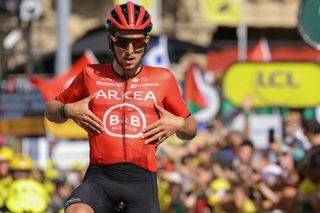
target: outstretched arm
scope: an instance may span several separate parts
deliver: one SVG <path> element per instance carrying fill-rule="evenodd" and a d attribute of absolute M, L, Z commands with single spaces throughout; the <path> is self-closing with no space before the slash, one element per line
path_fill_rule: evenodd
<path fill-rule="evenodd" d="M 55 122 L 58 123 L 62 123 L 66 121 L 67 119 L 71 119 L 81 127 L 87 131 L 88 133 L 92 133 L 95 132 L 99 134 L 103 131 L 103 127 L 102 122 L 89 108 L 89 102 L 93 99 L 95 98 L 96 94 L 97 93 L 95 93 L 77 102 L 65 104 L 64 107 L 64 111 L 66 118 L 62 118 L 60 111 L 60 107 L 64 104 L 59 101 L 55 100 L 50 101 L 47 105 L 46 111 L 45 114 L 49 121 Z"/>
<path fill-rule="evenodd" d="M 141 137 L 146 138 L 145 144 L 156 142 L 156 146 L 164 141 L 170 136 L 176 133 L 176 134 L 180 139 L 189 140 L 196 136 L 197 128 L 197 124 L 195 120 L 192 116 L 185 118 L 177 116 L 164 109 L 164 108 L 155 103 L 155 107 L 161 115 L 161 118 L 155 122 L 147 126 L 143 131 L 143 136 Z"/>

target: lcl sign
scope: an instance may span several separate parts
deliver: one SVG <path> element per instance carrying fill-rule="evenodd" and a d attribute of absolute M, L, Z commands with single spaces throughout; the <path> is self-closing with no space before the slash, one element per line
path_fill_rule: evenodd
<path fill-rule="evenodd" d="M 318 64 L 306 62 L 276 62 L 274 63 L 237 63 L 232 65 L 225 73 L 223 80 L 223 89 L 224 97 L 228 99 L 235 105 L 240 106 L 246 96 L 250 95 L 252 98 L 253 107 L 268 107 L 272 106 L 293 107 L 312 107 L 320 104 L 320 96 L 317 94 L 320 89 L 320 68 Z"/>
<path fill-rule="evenodd" d="M 272 87 L 279 88 L 279 89 L 288 87 L 295 88 L 299 88 L 299 85 L 296 80 L 295 82 L 294 76 L 294 72 L 293 72 L 289 70 L 276 70 L 270 73 L 266 73 L 262 70 L 263 71 L 258 71 L 256 76 L 257 78 L 257 84 L 261 87 Z"/>

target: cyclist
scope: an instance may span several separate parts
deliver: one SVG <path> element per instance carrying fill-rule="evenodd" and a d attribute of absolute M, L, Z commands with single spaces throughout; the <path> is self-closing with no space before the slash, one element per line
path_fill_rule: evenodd
<path fill-rule="evenodd" d="M 149 33 L 152 27 L 151 17 L 144 7 L 130 2 L 116 6 L 108 15 L 106 20 L 107 38 L 114 57 L 112 64 L 102 64 L 88 65 L 80 72 L 71 85 L 47 105 L 46 114 L 47 118 L 53 122 L 61 123 L 71 119 L 88 132 L 90 148 L 90 163 L 82 184 L 73 191 L 66 203 L 66 213 L 83 212 L 93 212 L 100 213 L 111 212 L 115 208 L 125 208 L 125 212 L 148 213 L 155 213 L 160 212 L 157 193 L 156 156 L 157 146 L 174 133 L 181 139 L 191 139 L 196 135 L 197 125 L 182 99 L 174 76 L 168 69 L 145 66 L 141 63 L 146 46 L 150 39 Z"/>

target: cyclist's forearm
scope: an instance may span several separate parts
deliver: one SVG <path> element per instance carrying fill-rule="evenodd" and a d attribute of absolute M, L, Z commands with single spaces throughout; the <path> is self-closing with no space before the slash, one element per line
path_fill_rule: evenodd
<path fill-rule="evenodd" d="M 181 129 L 176 132 L 176 135 L 181 139 L 185 140 L 189 140 L 195 137 L 197 132 L 197 123 L 195 119 L 191 116 L 189 116 L 189 117 L 185 119 L 185 124 Z"/>
<path fill-rule="evenodd" d="M 66 121 L 67 119 L 62 117 L 60 111 L 60 107 L 64 104 L 56 100 L 51 100 L 53 101 L 49 101 L 46 108 L 45 115 L 48 120 L 52 122 L 58 123 L 62 123 Z"/>

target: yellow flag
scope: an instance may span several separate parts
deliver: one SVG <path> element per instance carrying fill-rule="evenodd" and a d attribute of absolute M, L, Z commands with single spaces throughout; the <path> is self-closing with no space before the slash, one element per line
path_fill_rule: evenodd
<path fill-rule="evenodd" d="M 203 9 L 204 15 L 209 22 L 212 22 L 218 25 L 222 25 L 231 26 L 237 25 L 240 21 L 241 11 L 241 4 L 242 0 L 204 0 Z"/>

